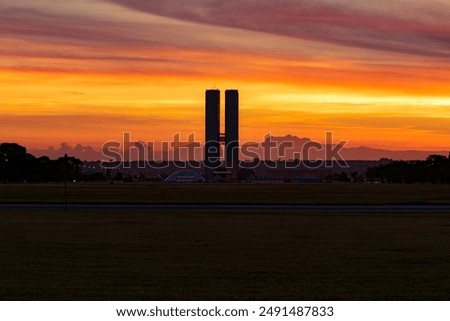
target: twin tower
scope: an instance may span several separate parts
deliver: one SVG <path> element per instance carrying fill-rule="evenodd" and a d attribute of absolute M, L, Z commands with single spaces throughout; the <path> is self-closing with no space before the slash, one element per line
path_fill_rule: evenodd
<path fill-rule="evenodd" d="M 205 97 L 205 151 L 204 160 L 206 178 L 211 179 L 216 175 L 225 175 L 232 179 L 236 179 L 239 165 L 239 97 L 238 90 L 225 90 L 225 133 L 220 133 L 220 90 L 215 89 L 213 90 L 206 90 Z M 225 144 L 224 153 L 224 163 L 224 168 L 220 160 L 221 148 L 221 144 Z"/>

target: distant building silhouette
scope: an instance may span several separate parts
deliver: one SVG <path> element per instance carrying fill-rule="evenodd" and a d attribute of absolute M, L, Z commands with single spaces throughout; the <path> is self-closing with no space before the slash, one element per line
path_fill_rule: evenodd
<path fill-rule="evenodd" d="M 226 167 L 231 170 L 231 175 L 234 180 L 237 176 L 237 174 L 239 163 L 239 95 L 237 90 L 226 90 L 225 95 L 225 157 Z"/>
<path fill-rule="evenodd" d="M 214 176 L 214 170 L 220 166 L 220 90 L 213 89 L 215 90 L 206 90 L 205 97 L 205 157 L 204 161 L 205 167 L 205 174 L 208 180 Z"/>
<path fill-rule="evenodd" d="M 236 179 L 239 166 L 239 97 L 238 90 L 226 90 L 225 95 L 225 134 L 220 134 L 220 90 L 214 89 L 205 91 L 205 153 L 204 157 L 205 173 L 206 179 L 211 180 L 216 175 L 227 175 L 232 179 Z M 225 170 L 221 169 L 220 154 L 220 144 L 225 142 Z"/>

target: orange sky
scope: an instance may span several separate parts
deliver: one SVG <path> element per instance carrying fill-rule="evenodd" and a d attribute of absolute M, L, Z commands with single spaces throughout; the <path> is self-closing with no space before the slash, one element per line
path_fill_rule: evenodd
<path fill-rule="evenodd" d="M 57 147 L 61 143 L 90 145 L 97 149 L 107 140 L 121 140 L 122 132 L 130 132 L 135 140 L 169 140 L 178 132 L 185 136 L 194 131 L 198 140 L 203 140 L 204 90 L 211 87 L 239 89 L 241 112 L 241 140 L 261 140 L 268 131 L 277 136 L 290 134 L 323 141 L 326 131 L 333 131 L 336 139 L 349 141 L 348 146 L 367 146 L 390 149 L 450 150 L 450 18 L 450 6 L 444 1 L 412 1 L 407 10 L 400 10 L 400 1 L 379 1 L 377 5 L 356 1 L 317 1 L 313 6 L 302 0 L 287 0 L 284 8 L 275 8 L 272 1 L 230 1 L 225 4 L 215 0 L 216 7 L 206 5 L 204 1 L 191 1 L 188 6 L 177 0 L 152 3 L 120 0 L 102 1 L 73 0 L 70 4 L 24 0 L 19 4 L 0 4 L 0 133 L 1 141 L 17 142 L 30 148 Z"/>

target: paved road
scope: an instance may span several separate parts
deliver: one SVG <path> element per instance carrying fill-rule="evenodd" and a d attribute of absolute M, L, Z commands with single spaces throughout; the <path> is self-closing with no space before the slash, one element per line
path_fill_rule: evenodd
<path fill-rule="evenodd" d="M 240 205 L 242 204 L 230 205 L 186 204 L 68 204 L 68 211 L 107 211 L 111 212 L 120 211 L 159 211 L 157 212 L 171 211 L 216 212 L 214 213 L 225 212 L 285 212 L 292 211 L 310 213 L 308 212 L 338 213 L 342 212 L 347 213 L 351 212 L 370 213 L 400 213 L 404 212 L 411 213 L 446 213 L 450 214 L 450 205 L 349 205 Z M 0 212 L 11 211 L 64 211 L 64 204 L 0 204 Z"/>

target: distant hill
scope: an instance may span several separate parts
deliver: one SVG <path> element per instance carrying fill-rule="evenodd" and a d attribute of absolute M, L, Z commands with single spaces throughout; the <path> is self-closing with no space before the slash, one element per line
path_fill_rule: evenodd
<path fill-rule="evenodd" d="M 415 150 L 397 151 L 381 149 L 377 149 L 361 146 L 363 147 L 349 148 L 345 148 L 342 153 L 345 159 L 360 160 L 375 160 L 383 158 L 387 158 L 395 160 L 421 160 L 425 159 L 430 155 L 434 154 L 447 156 L 449 151 L 421 151 Z"/>
<path fill-rule="evenodd" d="M 270 139 L 270 144 L 275 143 L 277 147 L 273 147 L 269 157 L 274 160 L 280 159 L 282 160 L 299 158 L 297 153 L 301 153 L 301 158 L 316 159 L 329 159 L 325 154 L 326 146 L 320 143 L 314 142 L 310 139 L 305 137 L 299 137 L 290 135 L 284 136 L 272 136 Z M 340 155 L 346 160 L 378 160 L 383 158 L 387 158 L 395 160 L 417 160 L 424 159 L 431 154 L 435 154 L 447 156 L 450 151 L 424 151 L 412 150 L 400 151 L 381 149 L 377 149 L 363 146 L 359 147 L 344 147 L 338 149 Z M 255 144 L 252 143 L 253 151 L 257 150 L 259 154 L 266 156 L 262 147 L 255 149 Z M 304 157 L 309 147 L 309 157 Z M 266 152 L 268 149 L 268 139 L 266 139 Z M 328 146 L 330 151 L 336 146 Z"/>

